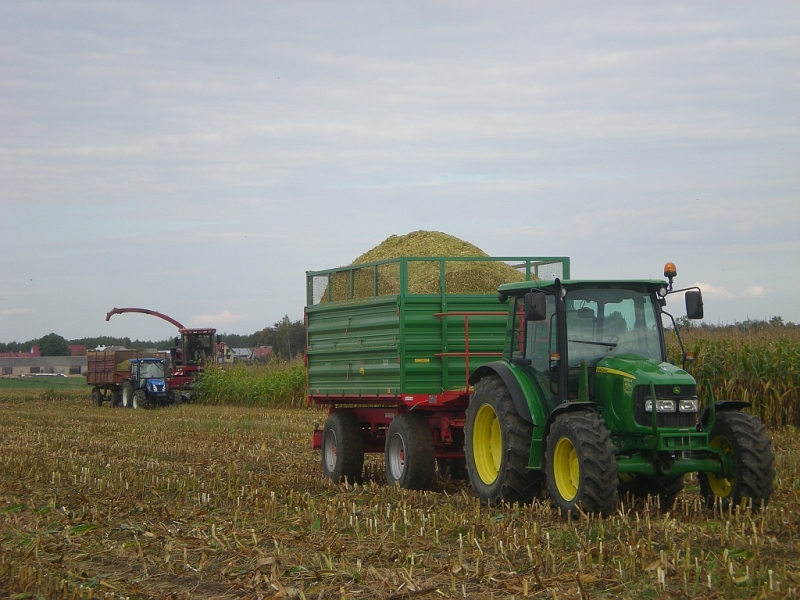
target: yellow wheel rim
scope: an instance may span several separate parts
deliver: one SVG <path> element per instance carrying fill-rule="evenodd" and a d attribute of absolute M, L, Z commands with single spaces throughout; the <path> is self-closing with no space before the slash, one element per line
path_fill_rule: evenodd
<path fill-rule="evenodd" d="M 707 473 L 707 480 L 710 487 L 715 496 L 722 498 L 727 498 L 732 492 L 734 481 L 723 477 L 718 477 L 711 473 Z M 727 455 L 733 455 L 733 450 L 727 437 L 720 435 L 714 438 L 710 443 L 711 446 L 718 448 Z"/>
<path fill-rule="evenodd" d="M 499 420 L 492 406 L 487 403 L 479 408 L 475 418 L 473 431 L 472 448 L 477 473 L 484 484 L 490 485 L 494 483 L 498 476 L 502 460 L 502 439 Z"/>
<path fill-rule="evenodd" d="M 577 452 L 572 442 L 565 437 L 558 440 L 555 447 L 553 457 L 553 475 L 557 489 L 563 500 L 568 502 L 573 500 L 577 495 L 578 489 L 580 482 L 580 466 Z"/>

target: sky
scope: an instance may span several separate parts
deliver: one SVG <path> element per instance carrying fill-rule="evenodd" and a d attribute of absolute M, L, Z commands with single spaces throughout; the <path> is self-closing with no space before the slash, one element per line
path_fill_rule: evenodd
<path fill-rule="evenodd" d="M 345 265 L 389 236 L 420 230 L 445 231 L 495 256 L 570 256 L 573 278 L 661 278 L 665 261 L 677 264 L 676 286 L 701 286 L 708 324 L 777 317 L 800 323 L 800 3 L 788 2 L 207 2 L 68 2 L 3 2 L 0 18 L 0 342 L 32 340 L 54 331 L 68 339 L 103 335 L 158 340 L 176 335 L 172 324 L 144 315 L 126 314 L 104 321 L 112 307 L 142 307 L 168 314 L 185 325 L 215 327 L 222 333 L 250 334 L 289 316 L 301 320 L 305 301 L 305 272 Z"/>

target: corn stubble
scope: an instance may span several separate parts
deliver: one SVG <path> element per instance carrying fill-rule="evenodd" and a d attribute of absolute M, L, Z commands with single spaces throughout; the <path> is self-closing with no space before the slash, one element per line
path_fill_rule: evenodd
<path fill-rule="evenodd" d="M 659 507 L 657 501 L 631 506 L 623 503 L 614 517 L 560 519 L 544 498 L 526 506 L 481 507 L 466 483 L 440 479 L 432 492 L 412 492 L 386 486 L 379 457 L 368 457 L 363 484 L 334 486 L 321 477 L 318 454 L 310 449 L 309 430 L 325 416 L 316 410 L 190 405 L 150 411 L 94 408 L 86 401 L 0 401 L 0 587 L 11 597 L 78 598 L 428 598 L 751 597 L 797 597 L 800 580 L 800 436 L 790 427 L 772 432 L 779 476 L 771 503 L 755 515 L 702 508 L 695 480 L 671 507 Z"/>

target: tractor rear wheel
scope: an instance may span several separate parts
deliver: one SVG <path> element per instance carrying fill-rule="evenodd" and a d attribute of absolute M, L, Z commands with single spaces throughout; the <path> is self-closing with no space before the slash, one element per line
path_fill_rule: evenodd
<path fill-rule="evenodd" d="M 431 430 L 423 415 L 416 413 L 406 413 L 395 416 L 390 423 L 387 431 L 384 456 L 387 484 L 391 486 L 397 484 L 404 489 L 429 490 L 435 474 L 435 452 Z"/>
<path fill-rule="evenodd" d="M 103 401 L 103 396 L 101 391 L 99 387 L 95 386 L 92 390 L 91 395 L 92 405 L 98 407 L 102 405 Z"/>
<path fill-rule="evenodd" d="M 660 507 L 665 510 L 671 507 L 679 493 L 684 489 L 684 475 L 656 478 L 652 478 L 637 474 L 631 474 L 619 473 L 618 495 L 622 498 L 628 493 L 635 498 L 645 499 L 650 496 L 659 498 Z"/>
<path fill-rule="evenodd" d="M 773 482 L 775 476 L 774 455 L 770 440 L 766 433 L 766 427 L 754 415 L 740 412 L 721 412 L 716 415 L 715 424 L 709 436 L 710 445 L 721 450 L 732 458 L 734 465 L 734 477 L 730 479 L 710 473 L 699 473 L 701 493 L 710 507 L 721 499 L 723 509 L 727 509 L 731 505 L 744 505 L 748 500 L 752 500 L 752 510 L 758 510 L 762 503 L 766 506 L 774 489 Z"/>
<path fill-rule="evenodd" d="M 321 459 L 323 472 L 325 476 L 337 484 L 345 480 L 354 483 L 358 482 L 361 478 L 364 460 L 364 442 L 361 424 L 356 414 L 351 412 L 335 412 L 328 417 L 323 430 Z"/>
<path fill-rule="evenodd" d="M 618 497 L 618 478 L 614 448 L 609 432 L 601 416 L 590 410 L 563 414 L 556 417 L 547 436 L 546 449 L 546 468 L 549 492 L 552 500 L 564 517 L 570 512 L 577 516 L 579 506 L 585 513 L 599 513 L 606 516 L 614 510 Z"/>
<path fill-rule="evenodd" d="M 533 426 L 517 414 L 513 401 L 506 385 L 499 376 L 488 376 L 477 382 L 466 413 L 465 441 L 466 466 L 474 492 L 484 504 L 497 505 L 503 502 L 512 503 L 517 502 L 528 503 L 541 491 L 543 479 L 541 472 L 528 469 Z"/>
<path fill-rule="evenodd" d="M 123 385 L 122 390 L 122 406 L 125 408 L 131 408 L 133 403 L 133 387 L 130 381 L 126 381 Z"/>

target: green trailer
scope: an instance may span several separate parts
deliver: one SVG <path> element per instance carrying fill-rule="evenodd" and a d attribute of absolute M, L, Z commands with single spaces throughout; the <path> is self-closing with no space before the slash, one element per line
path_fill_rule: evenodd
<path fill-rule="evenodd" d="M 775 475 L 773 450 L 763 424 L 745 410 L 748 402 L 710 399 L 702 408 L 695 379 L 685 370 L 667 362 L 663 317 L 676 321 L 666 310 L 667 295 L 684 293 L 688 319 L 703 318 L 703 299 L 699 288 L 673 289 L 674 265 L 667 263 L 663 280 L 571 280 L 567 258 L 484 259 L 464 258 L 404 258 L 308 274 L 307 347 L 309 402 L 330 406 L 325 428 L 314 432 L 314 447 L 321 450 L 323 473 L 335 481 L 360 479 L 365 452 L 384 452 L 387 483 L 420 490 L 430 486 L 437 465 L 453 477 L 468 478 L 477 496 L 486 504 L 528 502 L 545 490 L 561 513 L 612 513 L 620 495 L 660 497 L 662 504 L 671 502 L 683 488 L 686 473 L 698 472 L 701 492 L 709 505 L 744 505 L 756 509 L 770 500 Z M 493 262 L 515 272 L 508 282 L 497 281 L 497 293 L 477 292 L 477 282 L 494 281 L 487 265 Z"/>
<path fill-rule="evenodd" d="M 471 389 L 467 378 L 477 367 L 502 357 L 508 318 L 506 305 L 498 301 L 497 284 L 569 276 L 569 260 L 565 257 L 405 257 L 383 261 L 307 273 L 307 304 L 305 315 L 307 332 L 308 402 L 329 406 L 329 417 L 323 430 L 314 431 L 314 447 L 322 450 L 323 471 L 333 480 L 360 479 L 365 452 L 385 452 L 395 430 L 402 431 L 386 456 L 388 480 L 410 488 L 428 488 L 437 465 L 455 477 L 464 477 L 464 422 Z M 413 447 L 402 447 L 409 436 L 415 440 Z"/>

